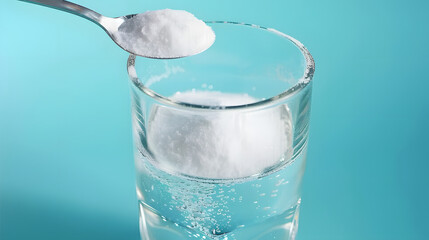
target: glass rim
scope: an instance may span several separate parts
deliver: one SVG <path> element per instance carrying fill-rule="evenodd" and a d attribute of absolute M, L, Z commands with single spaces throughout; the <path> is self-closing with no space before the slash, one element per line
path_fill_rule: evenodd
<path fill-rule="evenodd" d="M 220 111 L 244 109 L 265 107 L 267 105 L 274 104 L 279 101 L 285 100 L 302 91 L 312 81 L 315 70 L 315 63 L 313 57 L 305 46 L 301 42 L 286 34 L 275 29 L 252 24 L 238 22 L 224 21 L 205 21 L 205 23 L 212 24 L 227 24 L 247 26 L 267 31 L 273 33 L 290 41 L 298 48 L 304 57 L 306 66 L 302 76 L 295 84 L 279 94 L 266 99 L 262 99 L 256 102 L 246 104 L 230 106 L 215 106 L 194 104 L 173 100 L 167 97 L 161 95 L 147 87 L 139 80 L 135 67 L 135 63 L 136 55 L 130 54 L 127 63 L 127 70 L 129 78 L 132 81 L 133 85 L 145 94 L 159 102 L 173 107 L 193 110 L 214 111 Z"/>

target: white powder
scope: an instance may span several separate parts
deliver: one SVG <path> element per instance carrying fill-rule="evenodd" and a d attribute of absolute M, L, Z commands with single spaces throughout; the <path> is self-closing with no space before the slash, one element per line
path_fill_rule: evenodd
<path fill-rule="evenodd" d="M 289 112 L 285 106 L 280 106 L 275 108 L 252 112 L 227 111 L 207 112 L 192 112 L 164 107 L 155 108 L 149 121 L 147 132 L 148 146 L 160 167 L 170 171 L 178 172 L 193 176 L 208 178 L 238 178 L 260 173 L 279 162 L 284 157 L 289 157 L 286 152 L 291 146 L 291 124 L 289 116 Z M 255 102 L 255 98 L 242 94 L 229 94 L 217 92 L 201 91 L 176 93 L 172 98 L 179 101 L 213 106 L 240 105 Z"/>
<path fill-rule="evenodd" d="M 119 44 L 127 50 L 141 56 L 160 58 L 170 58 L 193 55 L 204 51 L 212 45 L 215 39 L 215 35 L 212 29 L 201 20 L 197 19 L 193 14 L 182 10 L 178 10 L 164 9 L 165 10 L 148 11 L 137 15 L 126 21 L 119 27 L 118 32 L 114 36 Z"/>

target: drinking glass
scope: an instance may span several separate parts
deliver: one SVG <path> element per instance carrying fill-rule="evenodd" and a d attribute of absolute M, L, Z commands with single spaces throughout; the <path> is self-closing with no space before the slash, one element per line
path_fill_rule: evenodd
<path fill-rule="evenodd" d="M 206 52 L 190 57 L 166 60 L 141 58 L 130 54 L 127 65 L 131 86 L 132 112 L 139 211 L 141 238 L 145 240 L 187 240 L 198 239 L 239 240 L 286 240 L 295 238 L 298 227 L 298 219 L 301 200 L 300 191 L 305 166 L 314 61 L 307 49 L 297 40 L 274 29 L 243 23 L 217 22 L 206 22 L 212 27 L 216 35 L 216 41 Z"/>

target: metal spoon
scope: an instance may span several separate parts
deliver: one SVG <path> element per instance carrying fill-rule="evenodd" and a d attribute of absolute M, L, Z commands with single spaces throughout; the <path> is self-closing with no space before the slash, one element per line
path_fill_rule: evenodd
<path fill-rule="evenodd" d="M 149 58 L 162 59 L 169 59 L 185 57 L 187 56 L 151 56 L 144 52 L 134 52 L 131 50 L 126 48 L 126 46 L 122 45 L 115 36 L 115 33 L 117 33 L 120 26 L 125 22 L 133 18 L 137 14 L 133 14 L 114 18 L 104 16 L 94 11 L 87 8 L 71 2 L 60 0 L 18 0 L 25 2 L 32 3 L 56 9 L 74 14 L 87 19 L 95 23 L 101 27 L 112 39 L 117 45 L 126 51 L 135 55 Z"/>

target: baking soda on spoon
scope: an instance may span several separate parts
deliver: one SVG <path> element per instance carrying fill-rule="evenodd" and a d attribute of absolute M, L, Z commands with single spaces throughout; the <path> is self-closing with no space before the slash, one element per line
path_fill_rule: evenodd
<path fill-rule="evenodd" d="M 198 19 L 192 14 L 186 11 L 182 10 L 163 9 L 163 10 L 148 11 L 137 15 L 120 25 L 118 31 L 114 36 L 119 44 L 125 49 L 143 56 L 150 56 L 154 58 L 171 58 L 194 55 L 202 52 L 209 48 L 214 43 L 215 37 L 213 30 L 202 21 Z"/>

